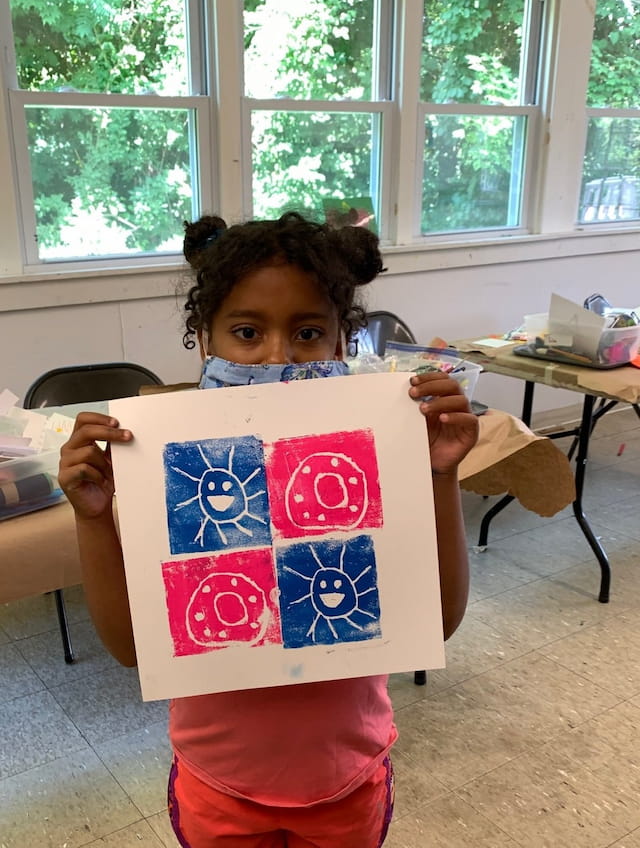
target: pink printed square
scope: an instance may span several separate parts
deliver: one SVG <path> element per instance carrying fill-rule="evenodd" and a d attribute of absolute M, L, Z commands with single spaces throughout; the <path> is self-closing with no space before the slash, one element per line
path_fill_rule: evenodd
<path fill-rule="evenodd" d="M 266 449 L 267 477 L 272 524 L 278 536 L 292 538 L 382 526 L 382 505 L 377 461 L 373 432 L 367 429 L 278 440 Z"/>
<path fill-rule="evenodd" d="M 174 646 L 174 656 L 186 656 L 234 646 L 258 646 L 266 644 L 282 644 L 282 639 L 272 549 L 246 549 L 235 552 L 162 563 L 163 577 L 170 630 Z"/>

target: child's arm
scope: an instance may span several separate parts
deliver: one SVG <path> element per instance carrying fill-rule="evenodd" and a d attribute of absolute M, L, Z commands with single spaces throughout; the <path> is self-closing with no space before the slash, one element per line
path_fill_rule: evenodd
<path fill-rule="evenodd" d="M 467 604 L 469 576 L 467 545 L 463 522 L 457 473 L 458 464 L 475 444 L 478 436 L 478 418 L 470 412 L 469 404 L 456 381 L 443 373 L 431 372 L 412 377 L 409 393 L 413 399 L 428 397 L 428 401 L 420 403 L 420 410 L 427 420 L 433 480 L 444 632 L 445 640 L 453 634 L 462 620 Z"/>
<path fill-rule="evenodd" d="M 122 665 L 133 666 L 136 662 L 122 551 L 114 519 L 112 506 L 114 490 L 113 475 L 108 447 L 103 452 L 95 442 L 128 442 L 133 437 L 129 431 L 120 429 L 116 420 L 96 413 L 81 413 L 77 418 L 72 435 L 62 448 L 58 482 L 74 508 L 84 589 L 90 613 L 99 635 L 105 646 Z"/>

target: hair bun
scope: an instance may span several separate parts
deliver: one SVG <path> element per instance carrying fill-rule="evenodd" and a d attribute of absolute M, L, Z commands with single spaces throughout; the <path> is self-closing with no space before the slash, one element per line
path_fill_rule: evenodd
<path fill-rule="evenodd" d="M 200 263 L 200 257 L 203 252 L 220 237 L 227 228 L 226 222 L 218 216 L 204 216 L 195 222 L 184 222 L 185 236 L 183 246 L 183 253 L 188 262 L 194 267 L 198 267 Z"/>
<path fill-rule="evenodd" d="M 333 237 L 337 243 L 337 248 L 344 257 L 350 272 L 358 286 L 371 282 L 377 275 L 385 270 L 379 248 L 379 240 L 376 234 L 364 227 L 345 226 L 332 232 Z"/>

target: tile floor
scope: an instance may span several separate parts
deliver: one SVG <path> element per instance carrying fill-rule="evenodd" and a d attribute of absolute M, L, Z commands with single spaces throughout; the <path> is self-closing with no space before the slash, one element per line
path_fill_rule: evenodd
<path fill-rule="evenodd" d="M 394 757 L 398 781 L 396 815 L 385 848 L 565 848 L 640 848 L 640 423 L 630 409 L 609 414 L 594 433 L 584 504 L 614 566 L 611 604 L 598 604 L 599 569 L 569 510 L 545 520 L 513 504 L 494 521 L 486 553 L 473 551 L 479 520 L 489 502 L 476 495 L 463 496 L 471 552 L 472 592 L 466 620 L 447 646 L 448 669 L 430 673 L 427 687 L 415 687 L 411 674 L 393 676 L 391 686 L 401 736 Z M 0 606 L 0 714 L 3 718 L 0 757 L 0 848 L 76 848 L 89 845 L 116 848 L 176 848 L 163 805 L 169 755 L 165 729 L 165 703 L 140 703 L 136 671 L 120 668 L 97 643 L 79 588 L 66 592 L 78 662 L 72 666 L 64 665 L 51 596 Z"/>

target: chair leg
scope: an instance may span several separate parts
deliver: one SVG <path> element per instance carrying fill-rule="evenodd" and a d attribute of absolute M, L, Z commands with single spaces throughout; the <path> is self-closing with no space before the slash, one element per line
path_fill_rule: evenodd
<path fill-rule="evenodd" d="M 75 661 L 71 641 L 63 594 L 62 589 L 54 590 L 55 599 L 60 630 L 63 646 L 65 662 L 70 665 Z"/>
<path fill-rule="evenodd" d="M 426 685 L 427 679 L 427 674 L 426 670 L 419 670 L 414 672 L 414 685 Z"/>

